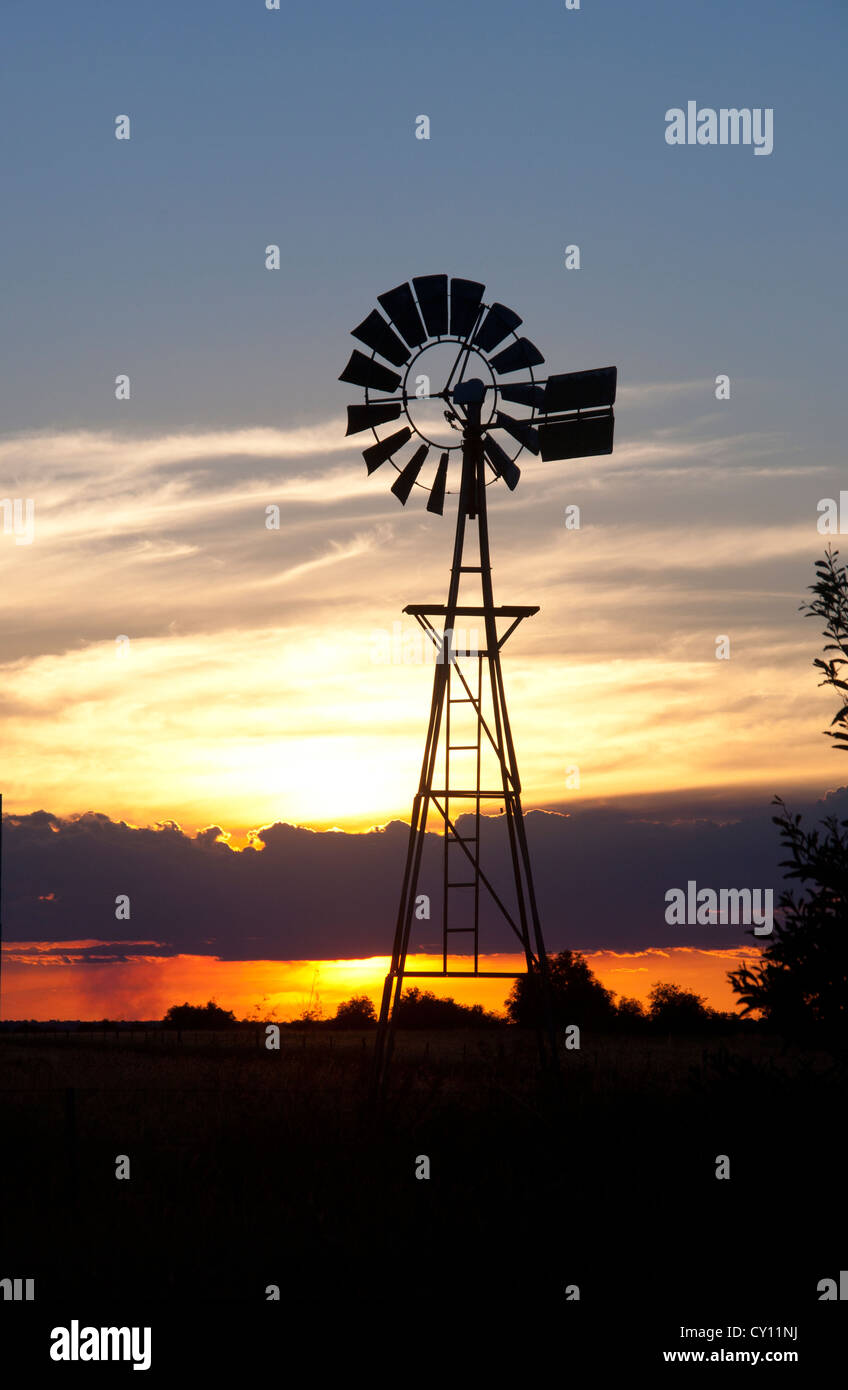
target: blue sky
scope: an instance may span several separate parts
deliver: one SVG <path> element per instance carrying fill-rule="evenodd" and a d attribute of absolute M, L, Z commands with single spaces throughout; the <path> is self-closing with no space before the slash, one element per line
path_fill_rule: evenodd
<path fill-rule="evenodd" d="M 5 421 L 12 426 L 113 424 L 116 408 L 107 384 L 122 367 L 134 376 L 135 400 L 124 413 L 125 426 L 303 422 L 335 410 L 345 397 L 335 380 L 349 330 L 383 288 L 430 269 L 479 278 L 519 311 L 548 358 L 564 368 L 618 360 L 624 382 L 678 379 L 724 370 L 750 383 L 753 409 L 806 438 L 815 399 L 814 440 L 835 444 L 841 376 L 835 363 L 842 332 L 839 281 L 844 241 L 844 6 L 763 0 L 673 3 L 585 0 L 579 13 L 554 3 L 292 4 L 270 13 L 260 3 L 38 4 L 10 2 L 4 9 L 3 234 L 8 324 L 1 374 Z M 769 106 L 775 110 L 775 153 L 756 158 L 750 148 L 674 149 L 664 144 L 664 111 L 691 98 L 704 105 Z M 266 272 L 262 252 L 268 242 L 281 244 L 283 271 Z M 121 112 L 133 118 L 132 141 L 115 142 L 112 121 Z M 562 269 L 562 248 L 581 245 L 581 272 Z M 414 118 L 430 115 L 431 141 L 414 140 Z"/>

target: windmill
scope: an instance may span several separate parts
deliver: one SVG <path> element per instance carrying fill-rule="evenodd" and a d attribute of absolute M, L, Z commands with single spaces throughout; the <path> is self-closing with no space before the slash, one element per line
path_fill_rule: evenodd
<path fill-rule="evenodd" d="M 539 611 L 537 606 L 494 605 L 487 516 L 487 486 L 501 482 L 513 492 L 521 475 L 516 460 L 524 449 L 548 461 L 611 453 L 617 371 L 615 367 L 538 377 L 544 359 L 531 340 L 517 334 L 522 318 L 502 303 L 484 304 L 484 284 L 445 275 L 426 275 L 377 296 L 379 305 L 351 333 L 371 354 L 355 348 L 339 380 L 364 389 L 364 402 L 348 406 L 348 436 L 370 432 L 375 440 L 363 450 L 369 476 L 388 462 L 396 474 L 390 490 L 404 506 L 420 490 L 428 512 L 443 515 L 448 498 L 455 499 L 457 514 L 450 580 L 446 604 L 409 604 L 403 612 L 415 618 L 435 647 L 433 694 L 419 786 L 414 798 L 390 970 L 384 983 L 375 1053 L 375 1082 L 383 1085 L 391 1052 L 393 1027 L 405 978 L 514 978 L 516 972 L 480 970 L 481 897 L 486 896 L 516 935 L 529 973 L 537 977 L 547 1023 L 538 1030 L 543 1066 L 556 1065 L 556 1043 L 551 1024 L 548 966 L 534 888 L 521 800 L 521 787 L 502 678 L 501 648 L 523 620 Z M 405 970 L 430 812 L 442 820 L 442 969 Z M 509 851 L 514 907 L 510 909 L 480 859 L 483 805 L 502 808 Z M 458 648 L 454 642 L 458 619 L 482 625 L 484 646 Z M 476 563 L 465 563 L 467 542 L 476 525 Z M 461 589 L 479 582 L 478 602 L 462 601 Z M 484 776 L 484 754 L 495 775 Z M 456 959 L 474 964 L 451 968 Z M 461 713 L 463 734 L 455 732 Z"/>

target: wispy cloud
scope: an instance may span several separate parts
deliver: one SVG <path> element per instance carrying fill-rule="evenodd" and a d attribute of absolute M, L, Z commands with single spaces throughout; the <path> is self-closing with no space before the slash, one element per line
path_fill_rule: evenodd
<path fill-rule="evenodd" d="M 16 468 L 46 467 L 56 472 L 109 465 L 121 472 L 146 471 L 152 468 L 232 457 L 271 459 L 305 458 L 351 450 L 351 441 L 344 438 L 345 424 L 340 417 L 313 425 L 287 429 L 268 427 L 251 427 L 222 431 L 188 431 L 145 436 L 122 434 L 116 431 L 46 431 L 18 433 L 0 441 L 0 465 L 6 473 Z"/>
<path fill-rule="evenodd" d="M 618 405 L 655 407 L 670 400 L 699 396 L 703 397 L 705 390 L 705 383 L 703 378 L 678 382 L 667 381 L 629 385 L 619 383 L 616 394 L 616 401 Z"/>
<path fill-rule="evenodd" d="M 0 441 L 5 490 L 36 497 L 35 543 L 20 548 L 0 536 L 1 579 L 15 594 L 14 622 L 7 626 L 2 701 L 19 734 L 6 762 L 7 793 L 22 809 L 40 803 L 62 811 L 93 803 L 120 814 L 178 814 L 188 823 L 205 823 L 225 797 L 245 823 L 252 811 L 326 823 L 375 822 L 402 811 L 415 780 L 429 676 L 418 666 L 376 666 L 370 658 L 374 628 L 390 629 L 410 598 L 442 599 L 452 528 L 450 516 L 432 517 L 414 497 L 404 512 L 388 494 L 389 465 L 370 478 L 338 419 L 303 430 L 251 429 L 139 437 L 90 431 L 31 434 Z M 623 437 L 612 456 L 550 465 L 528 457 L 517 493 L 490 488 L 498 600 L 541 603 L 542 615 L 511 642 L 509 672 L 528 794 L 547 803 L 560 799 L 566 763 L 582 763 L 595 796 L 637 788 L 658 775 L 670 786 L 769 778 L 792 743 L 795 771 L 825 757 L 820 700 L 799 647 L 794 595 L 777 608 L 764 575 L 767 566 L 814 557 L 816 483 L 801 512 L 775 510 L 782 493 L 762 486 L 764 478 L 799 465 L 794 453 L 770 433 L 717 434 L 710 420 Z M 580 532 L 564 531 L 564 505 L 579 498 L 584 514 Z M 715 634 L 732 633 L 732 662 L 715 662 Z M 130 637 L 130 661 L 116 657 L 116 636 Z M 266 527 L 266 508 L 280 507 L 280 530 Z M 738 511 L 746 496 L 756 501 L 753 524 Z M 800 710 L 810 738 L 792 741 Z M 771 732 L 767 747 L 756 736 L 766 714 Z"/>

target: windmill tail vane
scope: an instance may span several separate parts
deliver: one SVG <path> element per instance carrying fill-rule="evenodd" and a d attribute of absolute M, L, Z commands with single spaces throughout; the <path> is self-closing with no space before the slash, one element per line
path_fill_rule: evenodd
<path fill-rule="evenodd" d="M 371 354 L 355 348 L 339 379 L 364 390 L 364 401 L 348 406 L 347 436 L 370 432 L 375 440 L 362 450 L 369 476 L 389 461 L 396 475 L 390 491 L 405 506 L 415 487 L 427 494 L 426 510 L 443 516 L 447 497 L 456 497 L 456 527 L 447 602 L 407 605 L 403 612 L 415 618 L 437 650 L 430 715 L 418 789 L 414 797 L 390 969 L 384 984 L 375 1052 L 375 1087 L 385 1086 L 404 979 L 515 978 L 516 971 L 485 970 L 485 937 L 493 918 L 510 927 L 529 973 L 540 982 L 538 1037 L 543 1069 L 556 1071 L 557 1056 L 546 955 L 531 868 L 518 769 L 501 668 L 501 649 L 522 621 L 540 611 L 533 605 L 494 605 L 487 512 L 487 487 L 501 480 L 512 493 L 522 475 L 516 459 L 525 450 L 546 462 L 612 453 L 617 369 L 610 367 L 537 377 L 545 359 L 531 340 L 518 334 L 522 318 L 500 302 L 484 303 L 485 286 L 477 281 L 427 274 L 377 296 L 379 305 L 351 333 Z M 441 969 L 406 969 L 421 874 L 429 817 L 441 824 Z M 491 810 L 507 843 L 512 891 L 492 881 L 504 851 L 492 844 L 490 865 L 481 854 Z M 471 653 L 451 647 L 457 618 L 482 623 L 485 645 Z M 466 563 L 469 544 L 477 563 Z M 473 603 L 465 595 L 473 584 Z"/>

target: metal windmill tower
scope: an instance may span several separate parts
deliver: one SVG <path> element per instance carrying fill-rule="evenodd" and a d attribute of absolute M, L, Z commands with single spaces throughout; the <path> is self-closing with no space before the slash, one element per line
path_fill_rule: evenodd
<path fill-rule="evenodd" d="M 556 1064 L 556 1045 L 551 1026 L 547 961 L 532 876 L 521 799 L 521 787 L 502 678 L 501 649 L 523 619 L 538 612 L 538 607 L 494 605 L 487 514 L 487 486 L 500 480 L 513 492 L 520 478 L 517 457 L 524 448 L 548 461 L 612 452 L 616 367 L 536 378 L 544 359 L 532 342 L 516 334 L 522 318 L 502 303 L 484 304 L 485 285 L 441 274 L 417 277 L 377 297 L 386 317 L 375 309 L 351 332 L 371 353 L 354 350 L 339 380 L 364 388 L 364 403 L 348 406 L 348 435 L 371 431 L 375 441 L 363 451 L 369 475 L 389 460 L 397 474 L 391 490 L 404 506 L 416 487 L 427 493 L 427 511 L 443 515 L 447 496 L 457 498 L 457 517 L 449 589 L 445 604 L 409 604 L 403 612 L 414 616 L 436 649 L 432 700 L 419 786 L 414 799 L 390 971 L 384 984 L 375 1055 L 375 1081 L 382 1086 L 390 1056 L 394 1021 L 405 978 L 514 978 L 515 972 L 480 970 L 480 895 L 488 896 L 519 940 L 528 972 L 537 976 L 548 1024 L 539 1033 L 543 1064 Z M 405 970 L 427 826 L 431 810 L 442 821 L 442 969 L 426 971 Z M 515 903 L 511 911 L 481 863 L 481 822 L 484 804 L 503 807 Z M 458 623 L 482 627 L 483 647 L 459 649 L 454 641 Z M 450 969 L 454 956 L 473 961 L 473 968 Z M 478 600 L 470 604 L 461 592 L 476 583 Z M 477 528 L 471 563 L 466 563 L 466 547 Z M 398 458 L 411 443 L 411 457 Z M 495 771 L 484 775 L 484 759 Z M 462 734 L 455 732 L 463 712 Z"/>

